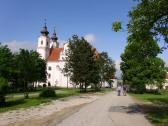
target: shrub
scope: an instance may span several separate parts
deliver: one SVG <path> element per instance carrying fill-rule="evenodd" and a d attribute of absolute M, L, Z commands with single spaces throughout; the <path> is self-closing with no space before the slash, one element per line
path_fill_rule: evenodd
<path fill-rule="evenodd" d="M 39 96 L 42 97 L 55 97 L 56 95 L 55 90 L 51 88 L 47 88 L 43 89 Z"/>

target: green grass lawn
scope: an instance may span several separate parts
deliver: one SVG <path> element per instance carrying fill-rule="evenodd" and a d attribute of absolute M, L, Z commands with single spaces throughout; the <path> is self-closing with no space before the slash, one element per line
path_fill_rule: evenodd
<path fill-rule="evenodd" d="M 130 94 L 140 100 L 144 101 L 145 102 L 149 102 L 153 104 L 148 104 L 140 105 L 140 106 L 144 112 L 147 116 L 147 117 L 151 122 L 157 126 L 168 126 L 168 92 L 163 92 L 160 94 L 152 94 L 148 93 L 140 94 Z"/>
<path fill-rule="evenodd" d="M 43 98 L 39 97 L 39 92 L 40 94 L 39 90 L 37 93 L 37 91 L 33 92 L 30 92 L 29 97 L 28 99 L 25 99 L 23 93 L 15 93 L 7 95 L 6 103 L 5 105 L 0 107 L 0 112 L 5 112 L 11 110 L 13 110 L 21 108 L 28 108 L 28 107 L 40 105 L 40 104 L 45 103 L 52 102 L 50 101 L 54 100 L 70 96 L 79 95 L 84 94 L 79 92 L 79 89 L 69 88 L 59 88 L 55 90 L 56 92 L 56 97 L 52 98 Z M 103 89 L 99 92 L 105 93 L 113 90 L 111 89 L 106 88 L 104 89 Z M 96 93 L 93 90 L 89 89 L 88 88 L 88 92 L 85 93 Z"/>

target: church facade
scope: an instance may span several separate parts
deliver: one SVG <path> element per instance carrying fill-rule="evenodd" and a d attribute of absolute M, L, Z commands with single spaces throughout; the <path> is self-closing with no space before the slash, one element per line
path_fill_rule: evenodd
<path fill-rule="evenodd" d="M 65 65 L 66 52 L 68 49 L 68 43 L 66 43 L 62 46 L 64 47 L 59 47 L 59 44 L 57 36 L 55 30 L 50 38 L 48 30 L 46 24 L 45 22 L 45 24 L 41 31 L 41 35 L 39 36 L 38 41 L 37 51 L 41 56 L 42 59 L 46 60 L 47 68 L 47 79 L 46 83 L 37 83 L 37 85 L 46 86 L 50 86 L 67 87 L 75 87 L 75 83 L 74 85 L 70 80 L 68 76 L 67 77 L 63 71 L 63 69 Z M 117 79 L 114 78 L 113 81 L 113 87 L 117 87 Z M 106 82 L 103 82 L 102 86 L 104 87 L 108 87 L 110 85 Z M 94 47 L 96 53 L 98 54 L 97 50 Z"/>
<path fill-rule="evenodd" d="M 49 33 L 47 28 L 46 23 L 45 24 L 42 30 L 41 29 L 41 34 L 39 38 L 38 37 L 38 42 L 37 51 L 41 56 L 42 59 L 46 60 L 47 68 L 47 80 L 45 86 L 53 86 L 66 87 L 70 87 L 74 86 L 70 83 L 68 76 L 65 76 L 64 72 L 63 74 L 63 70 L 65 63 L 65 53 L 68 48 L 68 43 L 64 44 L 63 47 L 59 47 L 59 45 L 58 38 L 57 38 L 55 30 L 54 31 L 53 35 L 50 37 L 49 38 Z M 43 83 L 39 83 L 39 85 L 44 86 L 44 84 Z"/>

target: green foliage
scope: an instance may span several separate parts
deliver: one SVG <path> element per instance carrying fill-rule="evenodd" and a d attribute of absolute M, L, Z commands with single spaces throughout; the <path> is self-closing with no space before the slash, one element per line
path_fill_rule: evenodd
<path fill-rule="evenodd" d="M 123 79 L 124 83 L 128 84 L 132 87 L 138 89 L 141 93 L 145 89 L 145 85 L 150 84 L 154 84 L 161 88 L 165 78 L 165 68 L 163 60 L 157 57 L 158 54 L 163 51 L 167 47 L 164 47 L 160 49 L 157 43 L 160 39 L 164 38 L 164 42 L 168 42 L 168 28 L 167 30 L 168 24 L 168 1 L 166 0 L 137 0 L 138 2 L 137 6 L 132 9 L 129 13 L 130 20 L 128 26 L 129 37 L 128 38 L 128 44 L 124 52 L 121 56 L 122 61 L 121 64 L 121 69 L 123 73 Z"/>
<path fill-rule="evenodd" d="M 0 78 L 0 105 L 5 102 L 5 95 L 7 94 L 8 88 L 8 82 L 5 78 L 1 77 Z"/>
<path fill-rule="evenodd" d="M 46 80 L 46 62 L 40 58 L 40 56 L 37 52 L 33 51 L 23 50 L 25 49 L 20 49 L 20 50 L 19 54 L 17 54 L 15 59 L 17 64 L 17 66 L 16 66 L 18 78 L 21 85 L 20 86 L 24 89 L 25 95 L 25 97 L 28 97 L 28 92 L 29 90 L 28 85 L 32 84 L 34 82 L 38 81 L 45 82 Z"/>
<path fill-rule="evenodd" d="M 112 26 L 112 30 L 116 32 L 119 32 L 122 28 L 122 23 L 119 21 L 117 21 L 113 23 Z"/>
<path fill-rule="evenodd" d="M 78 85 L 79 85 L 82 90 L 84 87 L 86 92 L 86 88 L 92 83 L 96 84 L 99 83 L 100 78 L 99 76 L 98 67 L 96 63 L 96 58 L 95 53 L 91 45 L 83 38 L 78 38 L 78 36 L 74 35 L 69 41 L 69 48 L 66 55 L 67 55 L 66 62 L 64 72 L 70 74 L 70 77 L 71 81 L 72 81 Z"/>
<path fill-rule="evenodd" d="M 51 88 L 44 88 L 40 94 L 39 96 L 42 97 L 55 97 L 56 95 L 55 90 Z"/>
<path fill-rule="evenodd" d="M 1 45 L 1 42 L 0 45 L 0 76 L 5 78 L 9 80 L 11 79 L 11 74 L 13 71 L 13 57 L 12 53 L 8 47 L 6 46 Z"/>
<path fill-rule="evenodd" d="M 109 82 L 112 78 L 113 77 L 115 76 L 115 70 L 116 72 L 114 61 L 110 58 L 106 52 L 103 52 L 99 54 L 98 62 L 100 69 L 101 82 L 105 82 L 105 81 Z"/>
<path fill-rule="evenodd" d="M 128 31 L 131 33 L 136 35 L 139 39 L 143 40 L 146 35 L 150 35 L 156 38 L 157 41 L 163 37 L 165 41 L 166 42 L 168 43 L 168 1 L 166 0 L 138 0 L 139 2 L 137 6 L 131 11 L 129 12 L 130 20 L 129 24 L 128 25 Z M 161 35 L 162 37 L 160 37 Z"/>
<path fill-rule="evenodd" d="M 165 79 L 165 72 L 164 61 L 161 59 L 157 57 L 157 56 L 160 51 L 160 49 L 156 41 L 153 40 L 152 37 L 146 37 L 146 42 L 145 40 L 139 41 L 136 40 L 134 36 L 130 35 L 128 39 L 128 44 L 124 52 L 121 56 L 122 61 L 121 64 L 121 69 L 123 73 L 123 80 L 125 84 L 129 84 L 132 87 L 137 89 L 138 91 L 143 92 L 145 88 L 145 85 L 150 84 L 154 84 L 161 88 L 163 83 Z"/>

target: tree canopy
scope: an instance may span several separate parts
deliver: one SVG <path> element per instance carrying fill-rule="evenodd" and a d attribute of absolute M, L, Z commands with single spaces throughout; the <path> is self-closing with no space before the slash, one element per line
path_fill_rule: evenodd
<path fill-rule="evenodd" d="M 156 56 L 160 53 L 165 49 L 167 49 L 168 45 L 168 1 L 166 0 L 135 0 L 139 2 L 138 3 L 129 13 L 129 17 L 130 19 L 128 24 L 127 27 L 129 35 L 128 39 L 128 43 L 123 54 L 121 56 L 122 61 L 121 64 L 121 69 L 123 73 L 123 79 L 124 83 L 131 85 L 133 87 L 135 87 L 140 90 L 144 90 L 146 84 L 154 84 L 159 86 L 157 87 L 161 87 L 165 79 L 165 70 L 164 61 Z M 115 32 L 119 31 L 123 28 L 122 27 L 117 26 L 122 24 L 118 22 L 114 22 L 112 27 Z M 167 47 L 165 43 L 162 48 L 159 47 L 157 42 L 159 42 L 160 41 L 164 41 L 162 42 L 167 43 Z"/>
<path fill-rule="evenodd" d="M 20 49 L 20 52 L 16 53 L 12 53 L 10 49 L 5 45 L 5 46 L 0 44 L 0 77 L 2 78 L 0 84 L 0 85 L 3 84 L 4 86 L 4 82 L 7 82 L 7 85 L 10 86 L 11 89 L 14 89 L 19 88 L 24 89 L 25 92 L 28 92 L 28 85 L 32 84 L 35 82 L 45 82 L 46 80 L 46 61 L 44 61 L 36 51 L 29 51 L 24 49 Z M 5 80 L 7 81 L 4 81 Z"/>
<path fill-rule="evenodd" d="M 100 84 L 101 81 L 106 81 L 110 79 L 114 76 L 115 70 L 114 62 L 108 57 L 107 53 L 103 52 L 104 53 L 98 53 L 96 49 L 91 46 L 84 38 L 79 38 L 78 36 L 74 35 L 69 41 L 69 48 L 66 55 L 67 55 L 66 60 L 65 68 L 64 69 L 65 73 L 69 73 L 67 74 L 71 76 L 70 77 L 71 81 L 75 82 L 78 86 L 79 84 L 81 89 L 84 87 L 85 91 L 87 87 L 92 84 L 94 85 L 95 89 L 97 89 L 101 87 Z"/>

